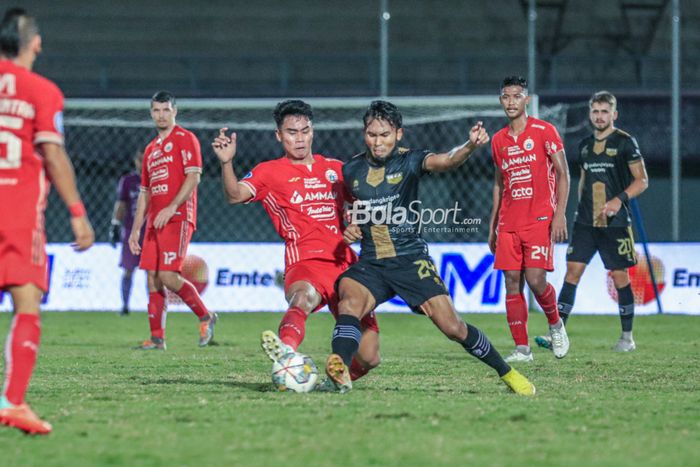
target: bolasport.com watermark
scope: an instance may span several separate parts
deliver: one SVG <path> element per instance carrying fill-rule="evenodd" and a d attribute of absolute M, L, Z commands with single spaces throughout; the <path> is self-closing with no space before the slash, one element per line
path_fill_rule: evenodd
<path fill-rule="evenodd" d="M 360 225 L 368 224 L 377 225 L 388 225 L 392 231 L 416 231 L 420 233 L 477 233 L 482 223 L 482 218 L 464 217 L 458 202 L 454 202 L 454 206 L 447 208 L 438 208 L 424 207 L 420 200 L 413 200 L 408 207 L 394 205 L 392 200 L 382 200 L 381 204 L 373 206 L 371 201 L 366 201 L 355 200 L 347 212 L 350 223 Z"/>

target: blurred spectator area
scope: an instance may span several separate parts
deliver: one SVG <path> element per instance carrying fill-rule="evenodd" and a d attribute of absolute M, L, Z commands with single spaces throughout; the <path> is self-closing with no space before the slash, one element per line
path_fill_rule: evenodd
<path fill-rule="evenodd" d="M 141 97 L 156 88 L 167 88 L 181 96 L 261 97 L 266 96 L 362 96 L 378 94 L 379 44 L 379 0 L 300 0 L 293 2 L 240 0 L 193 2 L 188 0 L 136 1 L 24 0 L 20 3 L 38 16 L 44 36 L 44 53 L 37 64 L 37 70 L 55 80 L 70 97 Z M 527 72 L 527 0 L 390 0 L 389 90 L 391 95 L 477 94 L 494 92 L 503 75 Z M 601 86 L 616 91 L 669 92 L 670 49 L 670 0 L 538 0 L 538 82 L 540 94 L 584 93 Z M 700 5 L 697 0 L 680 0 L 683 16 L 682 28 L 683 88 L 692 90 L 700 81 Z"/>

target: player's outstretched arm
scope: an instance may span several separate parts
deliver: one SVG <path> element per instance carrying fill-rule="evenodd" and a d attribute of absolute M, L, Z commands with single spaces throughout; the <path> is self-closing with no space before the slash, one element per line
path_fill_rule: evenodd
<path fill-rule="evenodd" d="M 460 166 L 469 159 L 475 150 L 483 146 L 489 142 L 490 138 L 487 132 L 483 126 L 483 122 L 480 121 L 470 129 L 468 141 L 461 145 L 454 148 L 448 152 L 444 153 L 434 153 L 425 158 L 423 165 L 424 170 L 431 172 L 443 172 L 451 170 Z"/>
<path fill-rule="evenodd" d="M 245 202 L 251 199 L 253 195 L 248 188 L 240 185 L 233 168 L 233 159 L 235 156 L 237 148 L 237 135 L 233 131 L 228 137 L 225 132 L 229 129 L 225 127 L 220 129 L 219 134 L 212 143 L 212 147 L 219 160 L 221 165 L 223 190 L 227 200 L 231 204 L 237 204 Z"/>
<path fill-rule="evenodd" d="M 564 150 L 560 150 L 550 156 L 555 170 L 556 178 L 556 197 L 557 203 L 552 222 L 552 240 L 555 242 L 564 242 L 568 237 L 566 221 L 566 208 L 568 200 L 570 181 L 568 166 Z"/>
<path fill-rule="evenodd" d="M 633 177 L 632 183 L 621 193 L 606 202 L 602 209 L 603 215 L 613 216 L 622 208 L 623 201 L 637 197 L 648 188 L 649 180 L 643 159 L 639 159 L 628 164 L 631 173 Z"/>
<path fill-rule="evenodd" d="M 494 182 L 492 192 L 493 204 L 489 227 L 489 233 L 488 242 L 489 248 L 492 254 L 495 254 L 497 235 L 498 214 L 500 209 L 503 187 L 503 181 L 502 176 L 498 168 L 495 169 Z"/>
<path fill-rule="evenodd" d="M 88 249 L 94 242 L 94 232 L 91 225 L 77 189 L 73 167 L 63 147 L 54 143 L 43 143 L 40 150 L 44 156 L 45 166 L 48 175 L 59 195 L 70 211 L 71 217 L 71 227 L 73 231 L 75 240 L 72 247 L 79 252 Z"/>

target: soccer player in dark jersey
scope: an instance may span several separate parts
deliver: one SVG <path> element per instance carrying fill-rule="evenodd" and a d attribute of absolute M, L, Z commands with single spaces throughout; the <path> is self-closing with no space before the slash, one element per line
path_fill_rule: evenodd
<path fill-rule="evenodd" d="M 622 333 L 613 350 L 620 352 L 634 351 L 636 347 L 632 334 L 634 311 L 634 298 L 627 269 L 637 263 L 631 226 L 629 200 L 638 196 L 648 188 L 648 177 L 639 147 L 634 137 L 615 127 L 614 121 L 618 118 L 617 103 L 614 95 L 606 91 L 594 93 L 589 102 L 589 117 L 595 132 L 579 143 L 579 164 L 581 172 L 578 190 L 579 200 L 572 236 L 567 253 L 567 274 L 558 298 L 559 314 L 565 322 L 573 309 L 577 285 L 587 265 L 598 251 L 606 269 L 610 271 L 617 291 Z M 549 348 L 551 342 L 545 337 L 539 337 L 535 341 L 541 346 Z"/>
<path fill-rule="evenodd" d="M 135 170 L 125 174 L 119 179 L 117 190 L 117 199 L 114 206 L 110 232 L 110 242 L 114 248 L 117 243 L 121 243 L 121 254 L 119 266 L 123 269 L 121 285 L 122 305 L 121 315 L 126 317 L 129 313 L 129 300 L 132 286 L 133 274 L 139 263 L 140 255 L 134 255 L 128 245 L 128 241 L 133 225 L 136 203 L 140 190 L 142 163 L 142 155 L 141 151 L 136 151 L 133 158 Z M 141 238 L 144 232 L 142 227 Z"/>
<path fill-rule="evenodd" d="M 403 138 L 402 116 L 397 107 L 387 101 L 373 101 L 364 116 L 364 135 L 367 151 L 356 156 L 343 166 L 343 177 L 347 189 L 355 200 L 350 211 L 351 223 L 343 234 L 348 243 L 361 239 L 361 259 L 341 275 L 336 285 L 340 298 L 339 313 L 332 340 L 332 353 L 326 361 L 326 373 L 341 393 L 353 388 L 348 368 L 360 344 L 360 320 L 397 294 L 415 311 L 429 317 L 445 336 L 463 346 L 466 351 L 495 369 L 506 385 L 518 394 L 533 395 L 536 389 L 526 378 L 508 365 L 479 329 L 462 321 L 456 312 L 451 299 L 414 221 L 406 215 L 412 203 L 417 201 L 420 177 L 427 173 L 453 170 L 462 165 L 476 149 L 488 143 L 489 137 L 480 122 L 471 128 L 468 141 L 446 153 L 400 148 L 397 143 Z"/>
<path fill-rule="evenodd" d="M 506 292 L 506 317 L 516 348 L 505 360 L 509 362 L 528 362 L 533 360 L 527 329 L 528 311 L 523 292 L 526 282 L 548 320 L 553 353 L 558 358 L 563 358 L 568 352 L 569 342 L 563 321 L 558 314 L 555 288 L 546 280 L 546 271 L 553 271 L 553 244 L 567 239 L 565 211 L 569 190 L 569 173 L 562 141 L 555 127 L 548 122 L 528 116 L 526 107 L 530 99 L 527 89 L 527 82 L 523 77 L 513 76 L 504 79 L 501 86 L 500 103 L 510 123 L 494 134 L 491 144 L 494 166 L 493 209 L 490 223 L 489 246 L 495 257 L 493 268 L 504 271 Z"/>

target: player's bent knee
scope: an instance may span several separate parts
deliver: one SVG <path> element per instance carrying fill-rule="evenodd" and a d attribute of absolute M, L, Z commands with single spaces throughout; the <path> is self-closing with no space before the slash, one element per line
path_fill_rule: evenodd
<path fill-rule="evenodd" d="M 354 316 L 360 319 L 364 316 L 362 308 L 356 301 L 348 299 L 344 299 L 339 302 L 338 307 L 338 313 L 341 315 L 349 315 Z"/>
<path fill-rule="evenodd" d="M 462 321 L 455 323 L 449 323 L 440 327 L 440 329 L 447 338 L 454 341 L 462 341 L 466 336 L 466 327 Z"/>

